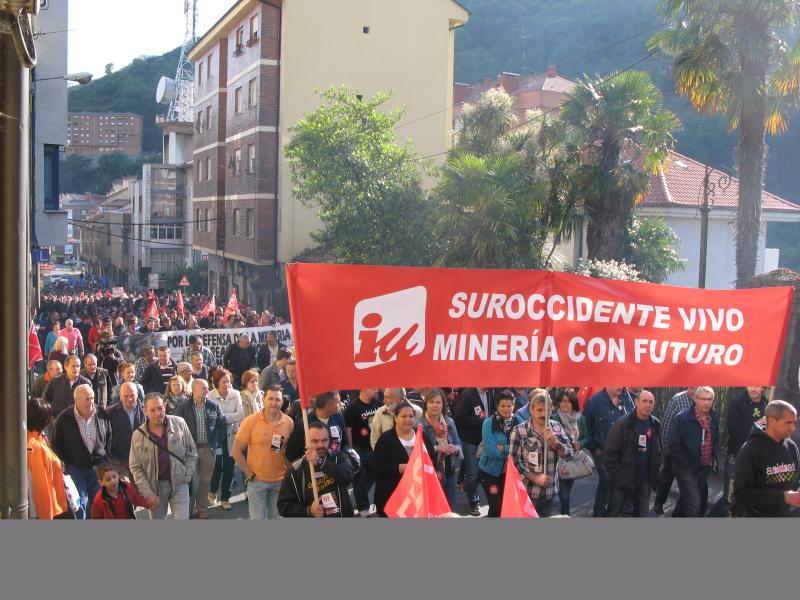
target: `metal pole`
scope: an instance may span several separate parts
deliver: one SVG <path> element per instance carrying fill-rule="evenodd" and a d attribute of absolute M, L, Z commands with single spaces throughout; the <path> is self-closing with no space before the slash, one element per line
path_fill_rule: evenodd
<path fill-rule="evenodd" d="M 29 82 L 28 71 L 22 67 L 10 35 L 0 35 L 0 201 L 3 206 L 3 217 L 0 221 L 0 285 L 4 296 L 0 305 L 0 354 L 4 366 L 5 386 L 0 401 L 2 420 L 2 466 L 0 518 L 25 519 L 28 514 L 25 414 L 27 370 L 27 332 L 29 317 L 26 310 L 28 285 L 29 239 L 29 149 L 30 139 Z"/>
<path fill-rule="evenodd" d="M 709 195 L 710 169 L 706 164 L 703 185 L 703 203 L 700 209 L 701 215 L 701 233 L 700 246 L 699 269 L 699 278 L 698 287 L 704 290 L 706 283 L 707 244 L 708 242 L 708 222 L 710 210 L 709 201 Z"/>

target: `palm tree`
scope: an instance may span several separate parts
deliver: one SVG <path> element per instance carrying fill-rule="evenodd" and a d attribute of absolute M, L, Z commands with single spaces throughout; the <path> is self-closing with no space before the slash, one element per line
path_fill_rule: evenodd
<path fill-rule="evenodd" d="M 743 287 L 755 273 L 761 222 L 761 192 L 766 158 L 765 133 L 778 134 L 787 131 L 787 109 L 797 102 L 800 89 L 800 45 L 791 46 L 781 37 L 781 33 L 792 29 L 798 22 L 800 7 L 798 0 L 660 0 L 659 9 L 669 28 L 653 37 L 648 43 L 651 48 L 659 48 L 674 56 L 673 71 L 677 92 L 689 98 L 696 111 L 728 113 L 731 128 L 739 131 L 738 157 L 739 193 L 736 228 L 737 287 Z"/>
<path fill-rule="evenodd" d="M 537 113 L 530 113 L 522 123 L 514 113 L 512 100 L 504 90 L 494 89 L 485 92 L 477 104 L 465 107 L 457 127 L 457 141 L 441 171 L 440 181 L 433 194 L 436 207 L 435 239 L 432 244 L 438 266 L 497 268 L 541 268 L 547 263 L 545 248 L 549 238 L 569 237 L 575 227 L 578 208 L 570 194 L 570 182 L 563 172 L 567 161 L 564 155 L 563 125 Z"/>
<path fill-rule="evenodd" d="M 662 95 L 645 71 L 628 70 L 616 72 L 598 81 L 585 78 L 576 85 L 571 94 L 571 100 L 562 106 L 561 117 L 580 144 L 582 159 L 575 172 L 575 180 L 588 217 L 587 248 L 589 259 L 622 260 L 624 256 L 624 232 L 634 206 L 646 190 L 649 172 L 654 172 L 662 165 L 674 140 L 671 132 L 680 125 L 677 116 L 662 107 Z"/>

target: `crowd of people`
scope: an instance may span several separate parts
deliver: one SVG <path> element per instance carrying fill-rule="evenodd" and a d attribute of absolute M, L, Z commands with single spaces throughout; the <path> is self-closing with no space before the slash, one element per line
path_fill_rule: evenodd
<path fill-rule="evenodd" d="M 294 352 L 269 334 L 265 344 L 256 344 L 244 333 L 228 348 L 220 365 L 196 335 L 177 362 L 166 347 L 144 347 L 134 361 L 114 350 L 113 341 L 137 326 L 147 297 L 116 299 L 101 295 L 90 300 L 61 295 L 46 297 L 42 306 L 50 348 L 45 373 L 31 384 L 27 423 L 31 508 L 37 518 L 130 518 L 147 513 L 151 518 L 206 519 L 213 504 L 230 511 L 233 483 L 238 473 L 245 487 L 250 518 L 307 517 L 361 517 L 386 516 L 385 507 L 402 478 L 420 433 L 450 507 L 456 507 L 458 493 L 465 496 L 468 515 L 479 516 L 485 498 L 489 517 L 500 517 L 509 456 L 539 516 L 570 515 L 574 481 L 597 474 L 592 514 L 597 517 L 661 515 L 675 479 L 680 496 L 671 516 L 800 516 L 800 455 L 793 439 L 798 412 L 782 400 L 768 400 L 766 388 L 754 386 L 730 396 L 726 410 L 727 443 L 723 454 L 714 388 L 693 386 L 669 399 L 659 420 L 653 413 L 657 402 L 652 392 L 642 388 L 607 387 L 585 396 L 572 388 L 393 388 L 330 391 L 309 399 L 305 410 L 301 405 Z M 156 323 L 146 320 L 145 329 L 200 325 L 195 315 L 173 315 L 171 305 Z M 232 327 L 278 323 L 278 316 L 247 311 L 220 325 Z M 708 479 L 723 464 L 724 493 L 718 502 L 709 508 Z M 205 304 L 202 297 L 187 302 L 194 311 Z M 219 314 L 205 324 L 215 326 Z"/>

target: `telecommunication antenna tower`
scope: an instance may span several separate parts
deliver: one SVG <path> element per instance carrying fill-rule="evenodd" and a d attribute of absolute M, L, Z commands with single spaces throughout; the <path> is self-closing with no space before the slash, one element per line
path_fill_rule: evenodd
<path fill-rule="evenodd" d="M 194 66 L 188 58 L 189 52 L 196 42 L 197 0 L 184 0 L 185 30 L 183 42 L 175 78 L 162 77 L 158 85 L 156 96 L 157 103 L 169 104 L 166 120 L 176 122 L 194 122 Z"/>

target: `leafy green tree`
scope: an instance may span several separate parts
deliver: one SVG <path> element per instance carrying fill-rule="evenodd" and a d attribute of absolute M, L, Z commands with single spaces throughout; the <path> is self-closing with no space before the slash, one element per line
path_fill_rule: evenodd
<path fill-rule="evenodd" d="M 564 127 L 558 122 L 532 112 L 522 123 L 513 110 L 512 100 L 505 91 L 492 89 L 484 93 L 477 104 L 465 107 L 457 126 L 457 141 L 441 171 L 440 181 L 434 192 L 436 204 L 434 262 L 440 266 L 494 268 L 543 268 L 547 262 L 545 245 L 550 237 L 568 236 L 576 228 L 578 208 L 570 192 L 569 178 L 565 176 Z"/>
<path fill-rule="evenodd" d="M 660 217 L 650 217 L 642 218 L 632 215 L 624 236 L 625 247 L 624 254 L 625 261 L 636 268 L 642 280 L 654 283 L 663 283 L 670 274 L 685 269 L 685 262 L 680 257 L 676 249 L 679 245 L 680 241 L 678 237 L 667 224 L 666 220 Z"/>
<path fill-rule="evenodd" d="M 188 267 L 181 267 L 165 277 L 165 285 L 164 289 L 169 292 L 180 290 L 185 294 L 201 293 L 205 294 L 208 289 L 208 261 L 202 261 Z M 182 287 L 177 285 L 184 275 L 190 283 L 190 287 Z"/>
<path fill-rule="evenodd" d="M 573 89 L 571 101 L 562 107 L 561 117 L 573 133 L 581 148 L 581 161 L 574 171 L 575 181 L 587 214 L 587 250 L 589 259 L 620 260 L 624 257 L 623 235 L 634 206 L 646 190 L 650 173 L 661 166 L 674 142 L 672 131 L 679 126 L 678 117 L 662 106 L 662 94 L 645 71 L 618 71 L 596 81 L 586 77 Z"/>
<path fill-rule="evenodd" d="M 97 168 L 93 159 L 83 155 L 77 154 L 71 154 L 61 161 L 59 166 L 60 186 L 61 192 L 66 193 L 81 194 L 94 189 L 93 182 L 97 174 Z"/>
<path fill-rule="evenodd" d="M 755 273 L 761 222 L 761 197 L 766 158 L 766 133 L 777 134 L 788 130 L 788 112 L 800 98 L 800 44 L 791 45 L 783 33 L 796 27 L 800 18 L 800 2 L 794 0 L 660 0 L 659 9 L 669 28 L 650 39 L 650 47 L 662 49 L 675 57 L 672 71 L 678 93 L 688 97 L 696 111 L 708 113 L 724 113 L 729 116 L 730 128 L 739 132 L 738 156 L 739 196 L 736 225 L 736 249 L 737 287 L 743 287 Z"/>
<path fill-rule="evenodd" d="M 292 139 L 283 149 L 289 163 L 295 196 L 305 205 L 317 207 L 324 228 L 311 236 L 315 241 L 328 247 L 335 262 L 395 265 L 419 265 L 428 263 L 430 203 L 423 196 L 421 163 L 409 144 L 399 145 L 393 128 L 404 114 L 403 110 L 384 112 L 380 109 L 390 96 L 382 92 L 362 101 L 350 90 L 342 86 L 322 92 L 323 105 L 303 118 L 291 129 Z"/>

